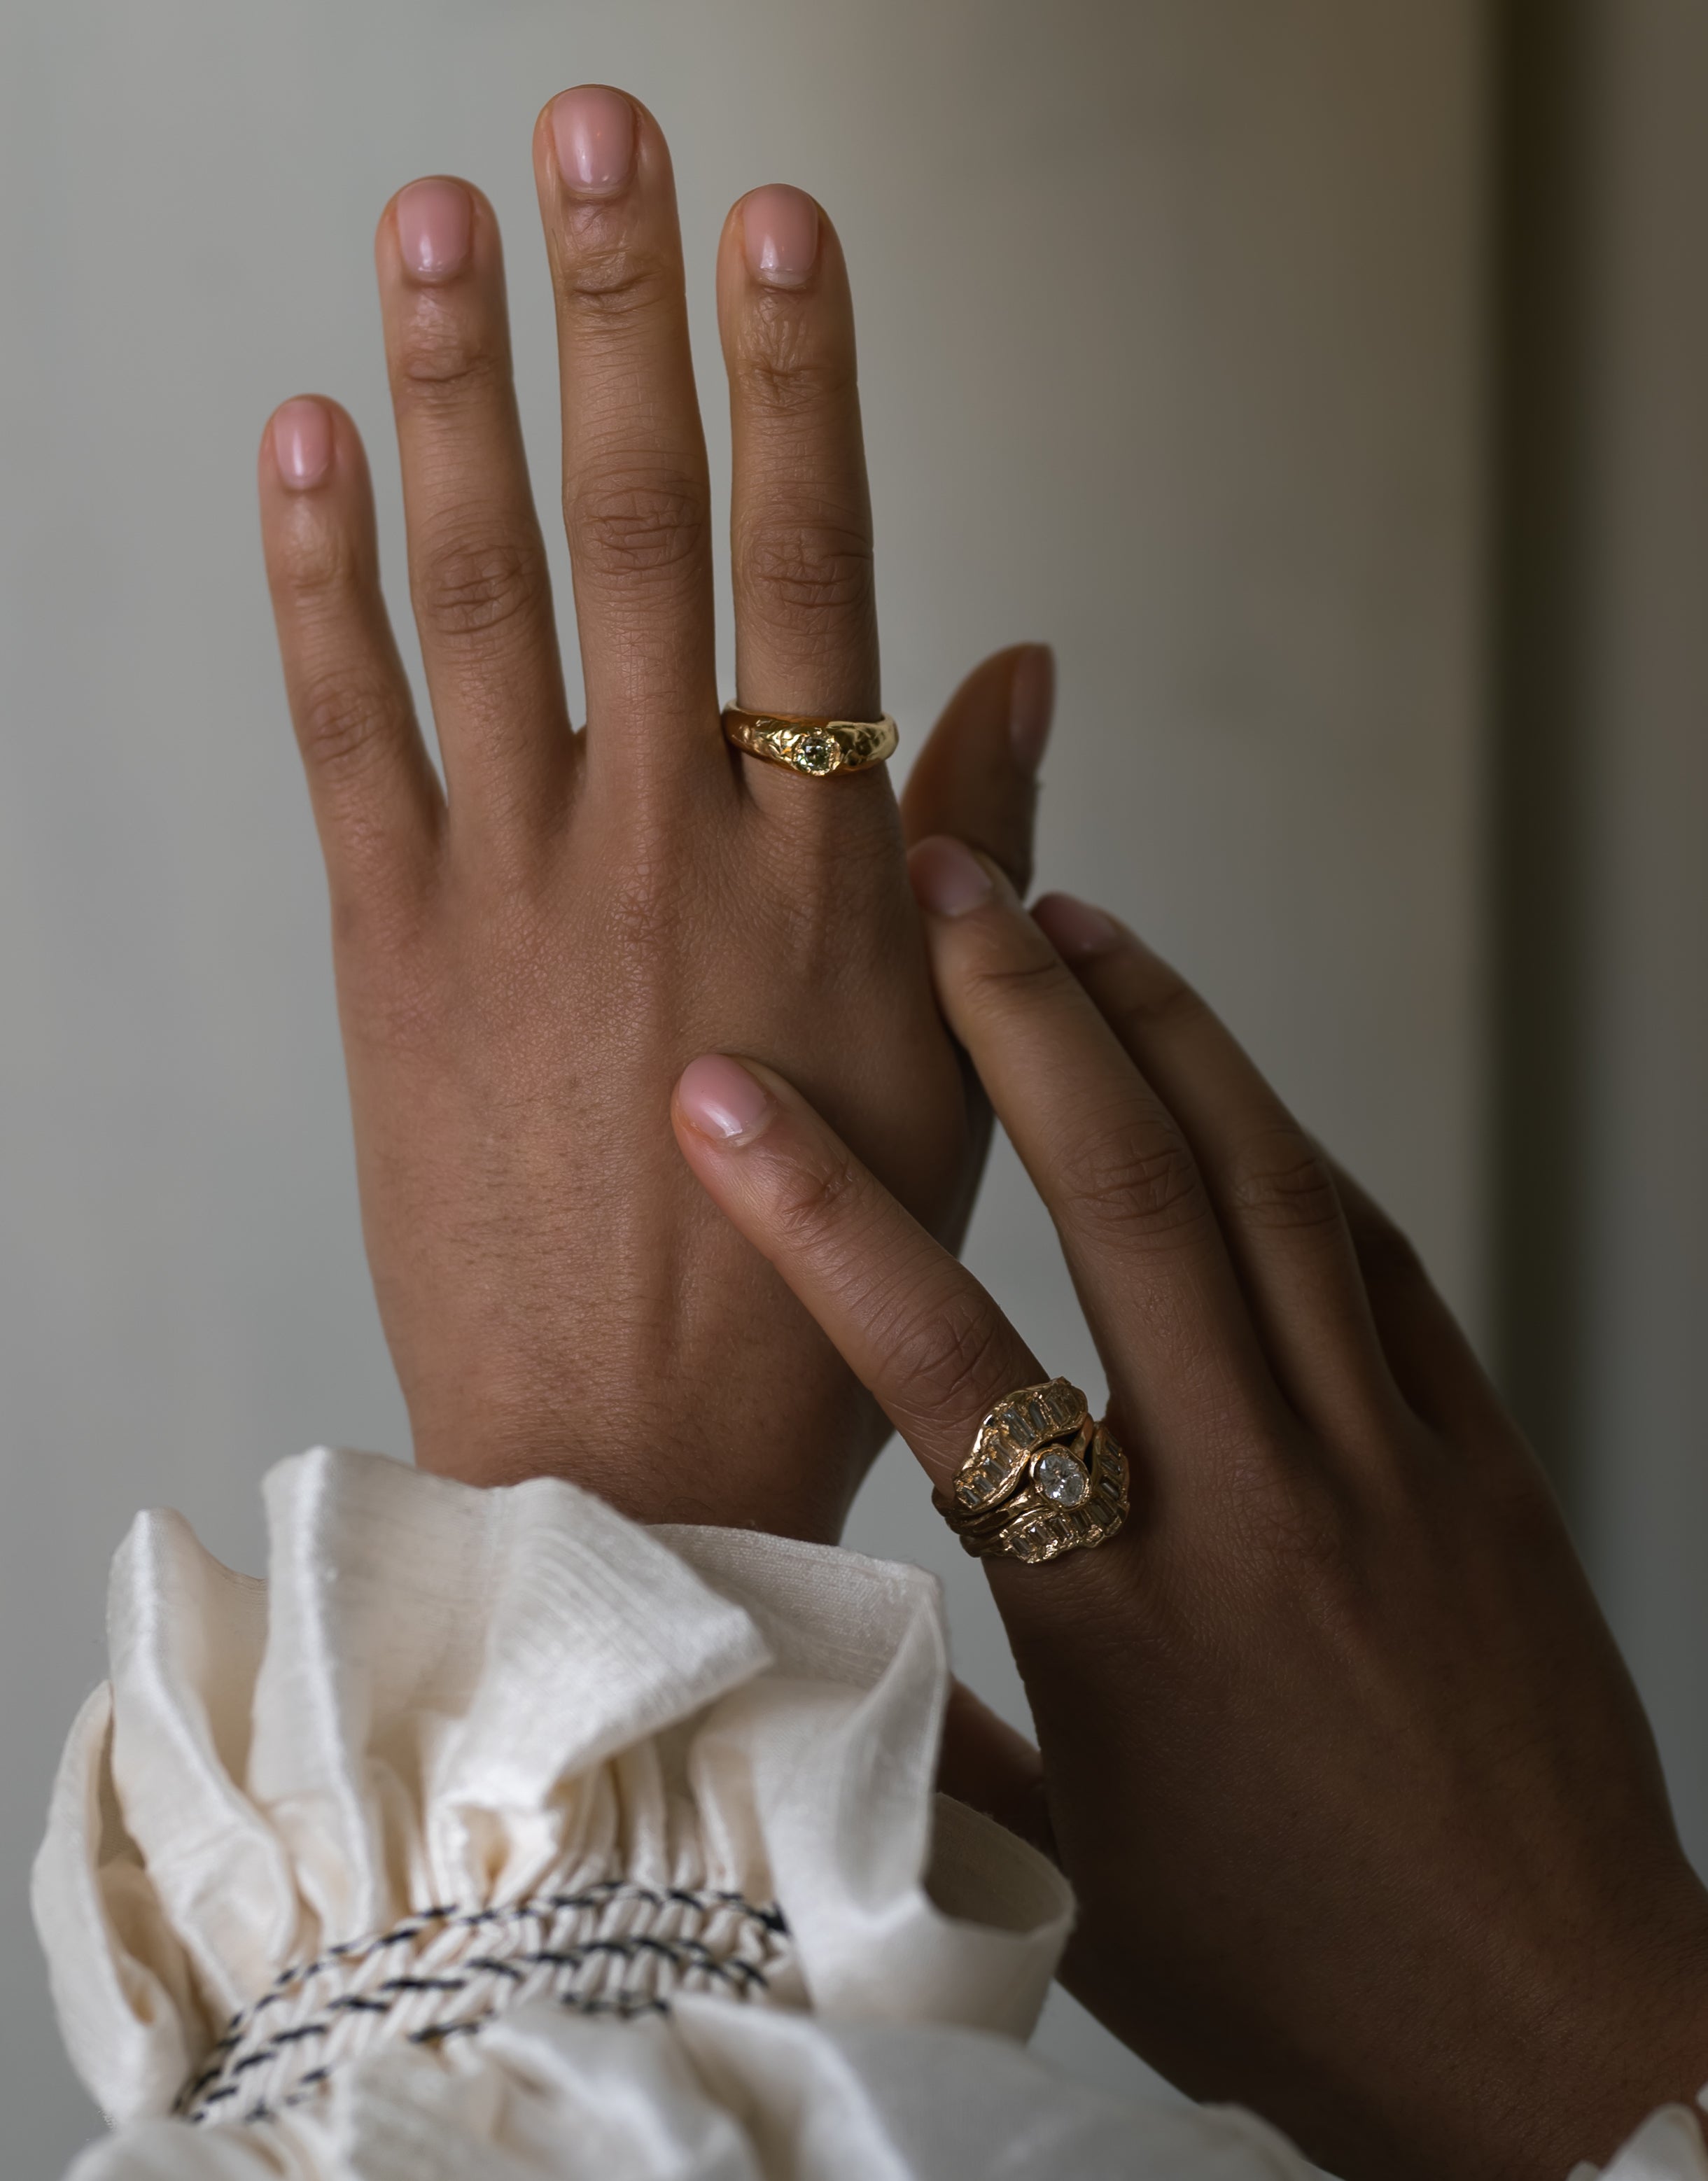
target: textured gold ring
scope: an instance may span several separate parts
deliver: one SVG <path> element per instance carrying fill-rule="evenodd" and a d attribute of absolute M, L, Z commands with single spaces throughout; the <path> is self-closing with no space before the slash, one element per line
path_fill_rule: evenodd
<path fill-rule="evenodd" d="M 724 736 L 734 748 L 759 759 L 815 777 L 869 769 L 887 760 L 898 746 L 898 733 L 894 721 L 887 714 L 876 721 L 857 721 L 810 715 L 758 712 L 732 704 L 722 710 Z"/>
<path fill-rule="evenodd" d="M 1009 1556 L 1036 1565 L 1072 1550 L 1098 1546 L 1119 1531 L 1129 1509 L 1129 1472 L 1125 1456 L 1103 1422 L 1092 1423 L 1084 1393 L 1060 1378 L 1013 1391 L 994 1405 L 983 1421 L 948 1494 L 935 1493 L 933 1499 L 968 1551 L 977 1556 Z"/>

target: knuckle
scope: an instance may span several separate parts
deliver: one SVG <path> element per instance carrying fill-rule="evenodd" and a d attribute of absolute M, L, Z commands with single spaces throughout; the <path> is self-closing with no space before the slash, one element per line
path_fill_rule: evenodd
<path fill-rule="evenodd" d="M 507 389 L 509 372 L 508 355 L 500 345 L 477 336 L 449 310 L 432 305 L 417 310 L 400 335 L 393 377 L 394 403 L 402 409 L 456 407 Z"/>
<path fill-rule="evenodd" d="M 971 963 L 961 972 L 960 991 L 965 1002 L 978 1014 L 1005 1015 L 1017 1009 L 1029 1012 L 1073 984 L 1071 974 L 1047 944 L 1017 958 L 996 958 Z"/>
<path fill-rule="evenodd" d="M 403 708 L 397 692 L 387 676 L 361 667 L 345 667 L 325 672 L 309 682 L 296 708 L 298 739 L 306 764 L 320 777 L 336 780 L 356 776 L 364 770 L 390 736 L 403 727 Z"/>
<path fill-rule="evenodd" d="M 755 527 L 743 539 L 741 558 L 746 601 L 770 622 L 798 631 L 815 634 L 826 624 L 867 610 L 872 596 L 873 551 L 869 538 L 858 527 L 826 520 L 795 522 L 775 522 Z"/>
<path fill-rule="evenodd" d="M 314 519 L 319 511 L 305 511 L 310 518 L 289 525 L 277 545 L 277 581 L 301 610 L 345 600 L 363 588 L 368 571 L 365 554 L 357 536 L 340 522 Z"/>
<path fill-rule="evenodd" d="M 581 318 L 619 329 L 636 317 L 673 301 L 680 290 L 658 257 L 622 237 L 600 238 L 583 230 L 562 257 L 557 283 L 564 304 Z"/>
<path fill-rule="evenodd" d="M 532 617 L 543 605 L 545 585 L 541 559 L 528 540 L 499 536 L 477 537 L 453 535 L 425 543 L 418 554 L 412 587 L 417 612 L 439 636 L 450 638 L 488 637 L 511 621 Z"/>
<path fill-rule="evenodd" d="M 982 1416 L 1006 1387 L 999 1352 L 1003 1334 L 993 1311 L 981 1296 L 958 1289 L 924 1311 L 914 1311 L 888 1346 L 894 1361 L 894 1376 L 885 1389 L 893 1409 L 911 1418 L 938 1422 Z"/>
<path fill-rule="evenodd" d="M 787 1249 L 809 1251 L 840 1227 L 844 1212 L 852 1202 L 857 1184 L 857 1169 L 852 1155 L 839 1145 L 815 1164 L 789 1165 L 779 1178 L 771 1207 L 771 1224 L 778 1240 Z"/>
<path fill-rule="evenodd" d="M 1172 1035 L 1207 1012 L 1206 1004 L 1191 986 L 1165 964 L 1146 961 L 1107 1010 L 1111 1026 L 1123 1043 L 1136 1048 L 1161 1035 Z"/>
<path fill-rule="evenodd" d="M 1302 1130 L 1281 1125 L 1241 1145 L 1231 1161 L 1225 1184 L 1229 1210 L 1246 1224 L 1264 1229 L 1300 1230 L 1335 1226 L 1342 1217 L 1339 1195 L 1328 1162 Z"/>
<path fill-rule="evenodd" d="M 1208 1215 L 1208 1204 L 1197 1165 L 1183 1137 L 1171 1124 L 1134 1122 L 1087 1132 L 1083 1140 L 1069 1150 L 1058 1168 L 1057 1198 L 1066 1217 L 1117 1244 L 1129 1245 L 1163 1240 L 1196 1229 Z"/>
<path fill-rule="evenodd" d="M 847 359 L 832 359 L 805 354 L 804 330 L 795 318 L 778 314 L 760 328 L 757 341 L 743 359 L 739 370 L 740 390 L 764 422 L 782 422 L 815 418 L 824 411 L 852 402 L 857 392 L 857 377 Z"/>
<path fill-rule="evenodd" d="M 709 543 L 709 520 L 705 495 L 696 481 L 682 473 L 650 467 L 609 464 L 596 467 L 579 479 L 566 509 L 572 539 L 572 554 L 581 573 L 616 582 L 667 574 L 703 553 Z"/>

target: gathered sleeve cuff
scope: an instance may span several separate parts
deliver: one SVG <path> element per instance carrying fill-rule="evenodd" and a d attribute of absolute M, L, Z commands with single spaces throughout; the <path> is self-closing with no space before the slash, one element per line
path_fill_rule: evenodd
<path fill-rule="evenodd" d="M 948 1669 L 937 1587 L 921 1571 L 743 1532 L 641 1528 L 573 1486 L 550 1478 L 480 1491 L 376 1456 L 318 1450 L 279 1465 L 266 1480 L 269 1574 L 260 1582 L 222 1567 L 174 1513 L 141 1516 L 114 1560 L 108 1610 L 112 1680 L 86 1705 L 67 1744 L 35 1874 L 33 1902 L 68 2047 L 86 2084 L 113 2123 L 261 2115 L 313 2095 L 344 2067 L 390 2046 L 475 2038 L 516 2004 L 544 1998 L 585 2015 L 665 2012 L 677 1994 L 885 2022 L 1030 2034 L 1067 1931 L 1072 1902 L 1054 1868 L 1002 1830 L 932 1792 Z"/>

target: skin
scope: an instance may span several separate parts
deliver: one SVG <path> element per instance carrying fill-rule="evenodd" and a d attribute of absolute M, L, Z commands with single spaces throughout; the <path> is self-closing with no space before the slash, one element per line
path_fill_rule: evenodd
<path fill-rule="evenodd" d="M 1538 1467 L 1404 1240 L 1302 1131 L 1205 1004 L 1127 930 L 1063 896 L 1026 913 L 994 864 L 945 840 L 914 852 L 941 1003 L 1051 1212 L 1109 1382 L 1111 1427 L 1134 1459 L 1133 1512 L 1113 1541 L 1042 1568 L 987 1562 L 1039 1729 L 1037 1755 L 961 1698 L 952 1713 L 951 1785 L 1056 1849 L 1086 1908 L 1064 1972 L 1071 1988 L 1122 2038 L 1195 2097 L 1236 2100 L 1264 2112 L 1344 2181 L 1560 2181 L 1578 2159 L 1605 2162 L 1652 2107 L 1694 2096 L 1708 2069 L 1708 1897 L 1680 1851 L 1649 1727 Z M 677 1086 L 677 1140 L 710 1195 L 782 1273 L 942 1487 L 1000 1395 L 1049 1375 L 992 1301 L 792 1086 L 767 1068 L 723 1056 L 697 1060 Z"/>
<path fill-rule="evenodd" d="M 489 207 L 466 185 L 467 251 L 423 274 L 388 206 L 376 251 L 406 503 L 412 592 L 445 781 L 430 765 L 380 598 L 366 460 L 347 416 L 312 396 L 327 459 L 291 470 L 301 400 L 268 426 L 259 464 L 263 532 L 290 702 L 326 858 L 367 1239 L 423 1464 L 478 1483 L 570 1475 L 637 1515 L 832 1538 L 888 1416 L 941 1484 L 996 1397 L 1044 1373 L 952 1256 L 987 1135 L 970 1052 L 1054 1216 L 1109 1375 L 1114 1426 L 1136 1457 L 1136 1511 L 1108 1547 L 1047 1569 L 990 1568 L 1041 1730 L 1037 1753 L 957 1690 L 946 1744 L 948 1784 L 1057 1852 L 1089 1904 L 1067 1967 L 1079 1996 L 1190 2092 L 1257 2106 L 1342 2176 L 1561 2176 L 1575 2157 L 1603 2157 L 1652 2104 L 1694 2091 L 1708 2043 L 1708 1903 L 1679 1852 L 1647 1727 L 1530 1458 L 1401 1239 L 1301 1133 L 1213 1018 L 1136 940 L 1060 898 L 1022 914 L 1035 769 L 1050 705 L 1047 655 L 1025 646 L 985 662 L 951 701 L 898 807 L 885 776 L 807 782 L 732 756 L 717 730 L 705 462 L 689 364 L 669 155 L 651 116 L 623 100 L 633 168 L 587 188 L 565 179 L 549 108 L 533 142 L 564 389 L 564 497 L 589 720 L 572 732 L 511 388 L 500 244 Z M 881 701 L 850 306 L 839 246 L 821 212 L 811 263 L 780 284 L 755 270 L 742 202 L 725 229 L 716 271 L 736 452 L 732 522 L 739 699 L 784 710 L 870 716 Z M 671 1085 L 707 1047 L 740 1051 L 755 1118 L 720 1135 L 701 1063 L 682 1077 L 668 1155 Z M 916 858 L 925 935 L 905 885 L 903 841 L 950 833 L 987 852 L 973 871 L 941 840 Z"/>
<path fill-rule="evenodd" d="M 589 187 L 565 176 L 550 107 L 536 125 L 533 153 L 556 313 L 563 421 L 563 503 L 589 718 L 572 731 L 513 395 L 500 236 L 488 202 L 468 185 L 438 180 L 438 203 L 462 203 L 465 248 L 422 272 L 401 192 L 380 218 L 375 252 L 406 518 L 410 588 L 445 778 L 429 763 L 379 590 L 372 489 L 357 429 L 336 404 L 301 396 L 268 423 L 258 464 L 263 534 L 289 698 L 326 863 L 367 1250 L 422 1465 L 482 1484 L 552 1472 L 576 1478 L 644 1520 L 713 1521 L 830 1539 L 886 1429 L 875 1407 L 775 1274 L 721 1219 L 670 1150 L 670 1088 L 693 1052 L 730 1037 L 799 1079 L 930 1231 L 952 1240 L 963 1226 L 987 1138 L 988 1115 L 938 1017 L 904 867 L 904 835 L 950 827 L 980 840 L 1023 885 L 1029 864 L 1034 768 L 1049 721 L 1052 665 L 1041 646 L 1002 652 L 967 678 L 921 754 L 899 810 L 886 771 L 813 781 L 737 755 L 722 741 L 714 654 L 710 492 L 689 355 L 674 185 L 662 133 L 638 102 L 594 90 L 604 132 L 632 141 L 628 170 Z M 870 526 L 847 272 L 831 222 L 799 192 L 765 190 L 734 207 L 715 268 L 735 446 L 732 532 L 739 702 L 863 719 L 882 710 Z M 754 266 L 748 224 L 779 200 L 812 251 L 781 284 Z M 327 443 L 322 463 L 292 461 L 305 436 Z"/>

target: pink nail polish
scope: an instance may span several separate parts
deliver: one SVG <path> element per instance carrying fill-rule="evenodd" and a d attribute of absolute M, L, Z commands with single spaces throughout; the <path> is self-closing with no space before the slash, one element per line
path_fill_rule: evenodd
<path fill-rule="evenodd" d="M 323 403 L 307 396 L 289 400 L 276 411 L 271 426 L 274 459 L 283 483 L 292 490 L 307 490 L 321 483 L 330 469 L 333 456 L 332 419 Z"/>
<path fill-rule="evenodd" d="M 773 1101 L 760 1083 L 740 1063 L 725 1055 L 713 1054 L 697 1058 L 683 1071 L 677 1085 L 677 1100 L 681 1111 L 696 1131 L 715 1140 L 731 1143 L 750 1139 L 760 1133 L 773 1112 Z"/>
<path fill-rule="evenodd" d="M 789 185 L 776 185 L 756 189 L 743 200 L 742 212 L 745 252 L 751 275 L 765 285 L 785 288 L 802 286 L 810 276 L 818 254 L 820 221 L 817 206 L 807 194 Z"/>
<path fill-rule="evenodd" d="M 1119 930 L 1112 919 L 1098 908 L 1065 893 L 1053 893 L 1035 904 L 1033 916 L 1061 956 L 1069 962 L 1087 959 L 1112 949 L 1120 938 Z"/>
<path fill-rule="evenodd" d="M 1047 645 L 1033 644 L 1025 647 L 1014 665 L 1010 687 L 1010 743 L 1015 763 L 1022 773 L 1029 776 L 1036 772 L 1050 734 L 1053 711 L 1055 677 L 1054 655 Z"/>
<path fill-rule="evenodd" d="M 909 875 L 919 904 L 929 914 L 951 919 L 962 915 L 987 902 L 993 892 L 993 883 L 988 870 L 963 843 L 948 837 L 937 837 L 920 843 L 909 857 Z"/>
<path fill-rule="evenodd" d="M 430 282 L 449 279 L 461 271 L 470 256 L 473 240 L 473 203 L 466 187 L 454 179 L 431 179 L 416 182 L 403 189 L 395 201 L 395 213 L 401 253 L 406 269 L 417 279 Z"/>
<path fill-rule="evenodd" d="M 612 195 L 626 185 L 634 163 L 635 118 L 632 102 L 619 92 L 602 86 L 582 86 L 560 94 L 550 108 L 550 123 L 560 174 L 567 187 L 589 195 Z"/>

